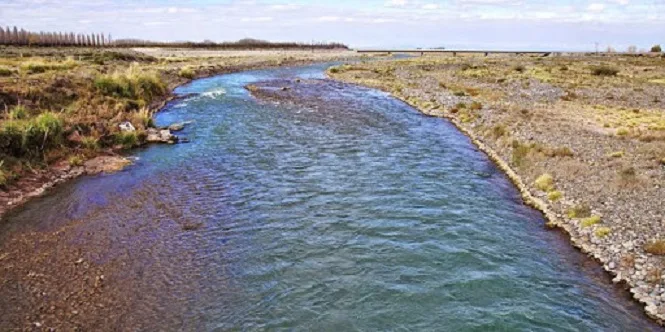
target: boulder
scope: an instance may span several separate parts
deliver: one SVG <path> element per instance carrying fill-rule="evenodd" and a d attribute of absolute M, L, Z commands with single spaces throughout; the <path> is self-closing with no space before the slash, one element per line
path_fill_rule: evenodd
<path fill-rule="evenodd" d="M 129 122 L 124 122 L 119 125 L 120 130 L 124 132 L 132 132 L 136 131 L 135 127 Z"/>

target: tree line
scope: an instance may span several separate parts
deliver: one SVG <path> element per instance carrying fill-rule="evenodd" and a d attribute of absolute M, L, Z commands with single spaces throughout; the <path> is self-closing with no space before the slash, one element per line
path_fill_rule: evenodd
<path fill-rule="evenodd" d="M 91 47 L 100 47 L 111 46 L 113 43 L 110 35 L 106 36 L 102 33 L 82 34 L 55 32 L 34 32 L 18 29 L 15 25 L 13 28 L 7 27 L 4 29 L 0 26 L 0 45 L 35 46 L 68 46 Z"/>
<path fill-rule="evenodd" d="M 113 40 L 110 35 L 106 35 L 102 33 L 83 34 L 55 32 L 33 32 L 15 27 L 8 27 L 4 28 L 0 27 L 0 45 L 55 47 L 61 46 L 78 47 L 163 47 L 196 48 L 237 49 L 349 49 L 346 45 L 339 43 L 330 43 L 316 42 L 308 43 L 286 42 L 276 42 L 247 38 L 232 42 L 215 42 L 207 40 L 202 42 L 179 41 L 175 42 L 163 42 L 135 39 L 125 39 Z"/>

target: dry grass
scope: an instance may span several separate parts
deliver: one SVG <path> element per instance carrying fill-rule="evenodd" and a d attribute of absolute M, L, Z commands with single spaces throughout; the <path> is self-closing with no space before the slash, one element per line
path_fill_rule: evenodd
<path fill-rule="evenodd" d="M 657 240 L 646 244 L 643 249 L 648 253 L 655 255 L 665 255 L 665 240 Z"/>

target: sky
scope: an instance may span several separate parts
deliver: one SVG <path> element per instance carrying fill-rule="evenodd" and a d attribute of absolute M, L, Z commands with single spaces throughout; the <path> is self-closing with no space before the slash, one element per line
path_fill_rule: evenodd
<path fill-rule="evenodd" d="M 292 0 L 72 0 L 0 0 L 0 26 L 16 26 L 33 31 L 63 31 L 80 33 L 103 32 L 116 38 L 136 38 L 164 41 L 201 40 L 230 41 L 248 37 L 276 41 L 333 41 L 342 42 L 355 48 L 385 48 L 444 47 L 450 49 L 559 50 L 595 50 L 597 42 L 601 50 L 611 46 L 620 51 L 634 44 L 639 49 L 647 49 L 656 44 L 665 44 L 665 0 L 437 0 L 326 0 L 314 1 Z"/>

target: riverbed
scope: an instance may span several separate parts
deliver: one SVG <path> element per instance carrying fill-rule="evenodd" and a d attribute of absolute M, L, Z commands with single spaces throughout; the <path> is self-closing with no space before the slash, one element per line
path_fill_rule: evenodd
<path fill-rule="evenodd" d="M 600 330 L 613 331 L 658 329 L 620 287 L 613 285 L 597 264 L 572 248 L 561 233 L 546 229 L 542 214 L 526 206 L 508 179 L 462 134 L 445 120 L 429 117 L 380 91 L 323 80 L 327 64 L 310 66 L 242 72 L 198 80 L 176 90 L 178 94 L 196 94 L 170 104 L 155 117 L 158 124 L 193 121 L 182 133 L 191 143 L 172 146 L 154 146 L 133 153 L 134 165 L 119 173 L 78 179 L 12 212 L 0 227 L 0 331 L 28 327 L 95 330 L 291 330 Z M 244 87 L 252 83 L 299 78 L 302 85 L 314 84 L 318 102 L 303 103 L 254 98 Z"/>

